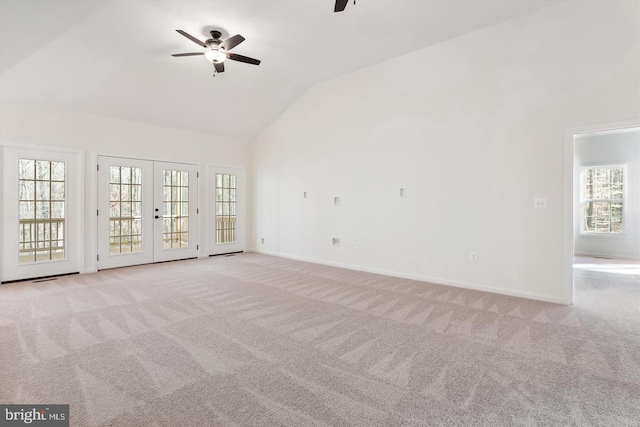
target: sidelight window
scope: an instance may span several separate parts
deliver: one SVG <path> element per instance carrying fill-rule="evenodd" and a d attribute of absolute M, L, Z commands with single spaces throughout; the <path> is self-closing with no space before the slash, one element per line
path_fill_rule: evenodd
<path fill-rule="evenodd" d="M 232 243 L 236 241 L 236 204 L 237 176 L 234 174 L 216 174 L 216 243 Z"/>

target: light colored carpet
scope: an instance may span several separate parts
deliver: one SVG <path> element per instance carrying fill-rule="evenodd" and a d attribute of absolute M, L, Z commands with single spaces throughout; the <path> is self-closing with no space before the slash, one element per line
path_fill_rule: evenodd
<path fill-rule="evenodd" d="M 571 307 L 370 274 L 254 254 L 244 254 L 113 270 L 38 283 L 24 282 L 0 286 L 0 403 L 70 403 L 72 425 L 173 426 L 330 426 L 563 425 L 637 426 L 640 419 L 640 276 L 619 274 L 613 287 L 612 274 L 576 269 L 583 304 Z M 608 317 L 595 308 L 600 298 L 625 309 Z"/>

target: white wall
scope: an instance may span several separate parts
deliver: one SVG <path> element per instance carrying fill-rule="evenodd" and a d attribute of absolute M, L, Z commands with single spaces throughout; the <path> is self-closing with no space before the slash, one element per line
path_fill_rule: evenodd
<path fill-rule="evenodd" d="M 97 207 L 96 192 L 96 155 L 105 155 L 198 164 L 201 172 L 200 189 L 200 209 L 199 238 L 201 255 L 207 255 L 206 236 L 211 231 L 204 219 L 207 215 L 207 203 L 203 202 L 205 196 L 206 170 L 205 165 L 210 164 L 247 168 L 249 156 L 249 145 L 246 141 L 138 123 L 80 113 L 51 110 L 4 103 L 0 107 L 0 145 L 55 147 L 81 151 L 85 157 L 85 203 L 86 207 L 85 228 L 85 271 L 94 271 L 96 267 L 96 211 Z"/>
<path fill-rule="evenodd" d="M 640 129 L 636 128 L 625 131 L 581 135 L 575 139 L 575 157 L 574 180 L 575 187 L 574 214 L 575 253 L 580 255 L 599 256 L 627 259 L 640 259 Z M 580 174 L 582 166 L 605 165 L 607 164 L 626 164 L 626 183 L 625 218 L 624 231 L 623 235 L 598 235 L 581 233 L 580 183 Z"/>
<path fill-rule="evenodd" d="M 640 30 L 638 2 L 567 2 L 322 83 L 311 90 L 265 131 L 252 145 L 253 203 L 252 244 L 257 250 L 301 259 L 558 302 L 569 302 L 563 283 L 565 241 L 564 202 L 564 141 L 566 129 L 600 123 L 637 119 L 640 115 Z M 546 197 L 548 208 L 534 209 L 534 197 Z M 330 245 L 332 236 L 342 238 L 340 247 Z M 478 261 L 469 261 L 469 251 L 477 251 Z M 400 187 L 407 190 L 407 198 L 399 198 Z M 342 205 L 333 205 L 333 196 L 341 197 Z"/>

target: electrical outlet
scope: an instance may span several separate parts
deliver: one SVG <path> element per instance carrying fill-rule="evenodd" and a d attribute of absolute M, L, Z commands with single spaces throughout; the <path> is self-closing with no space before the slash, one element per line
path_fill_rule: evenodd
<path fill-rule="evenodd" d="M 339 205 L 341 202 L 340 197 L 334 197 L 334 203 L 335 205 Z"/>
<path fill-rule="evenodd" d="M 307 198 L 307 193 L 305 190 L 303 193 L 303 198 Z"/>
<path fill-rule="evenodd" d="M 261 243 L 264 244 L 265 240 L 264 238 L 261 238 Z"/>
<path fill-rule="evenodd" d="M 534 207 L 537 208 L 546 208 L 547 206 L 546 202 L 546 198 L 535 198 L 534 201 Z"/>
<path fill-rule="evenodd" d="M 362 190 L 363 186 L 363 183 L 359 181 L 360 182 L 357 182 L 356 186 L 357 190 Z"/>
<path fill-rule="evenodd" d="M 337 246 L 335 245 L 340 245 L 340 239 L 338 238 L 332 238 L 332 245 Z"/>
<path fill-rule="evenodd" d="M 360 249 L 363 247 L 363 243 L 362 241 L 358 241 L 357 244 L 357 248 Z"/>
<path fill-rule="evenodd" d="M 400 191 L 400 197 L 405 198 L 406 196 L 406 190 L 405 188 L 401 188 Z"/>
<path fill-rule="evenodd" d="M 477 259 L 477 253 L 475 252 L 470 252 L 470 260 L 472 261 L 476 261 Z"/>

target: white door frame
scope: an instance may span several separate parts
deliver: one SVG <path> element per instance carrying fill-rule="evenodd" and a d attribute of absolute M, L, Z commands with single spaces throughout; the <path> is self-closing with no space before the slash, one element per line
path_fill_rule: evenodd
<path fill-rule="evenodd" d="M 242 167 L 237 167 L 209 164 L 208 163 L 205 190 L 205 198 L 207 206 L 205 218 L 207 234 L 207 255 L 216 255 L 235 252 L 246 251 L 247 209 L 247 188 L 246 169 Z M 216 188 L 215 177 L 217 173 L 224 173 L 235 174 L 237 178 L 236 205 L 236 243 L 216 244 L 216 207 L 215 192 Z"/>
<path fill-rule="evenodd" d="M 102 259 L 97 261 L 96 270 L 124 266 L 198 257 L 200 236 L 199 229 L 199 201 L 201 196 L 199 192 L 199 163 L 174 162 L 117 156 L 106 154 L 95 154 L 96 165 L 101 164 L 100 159 L 118 159 L 123 166 L 146 163 L 149 173 L 143 176 L 143 180 L 146 190 L 151 196 L 151 201 L 143 201 L 143 223 L 149 237 L 144 239 L 152 244 L 145 249 L 144 254 L 134 255 L 129 254 L 115 255 L 116 258 L 131 259 L 130 263 L 122 261 L 119 266 L 107 261 L 110 257 L 105 252 L 105 248 L 100 246 L 105 244 L 105 229 L 101 229 L 101 221 L 95 220 L 96 252 Z M 181 167 L 188 168 L 190 174 L 189 189 L 189 200 L 196 198 L 194 203 L 190 203 L 189 212 L 190 220 L 189 235 L 189 249 L 162 249 L 162 234 L 162 182 L 160 178 L 163 167 Z M 100 197 L 102 192 L 100 187 L 102 183 L 100 179 L 96 179 L 95 184 L 96 191 L 95 206 L 100 212 L 104 211 L 107 216 L 108 211 Z M 106 162 L 98 174 L 108 173 L 108 166 Z M 161 218 L 155 219 L 156 214 Z"/>
<path fill-rule="evenodd" d="M 182 163 L 153 161 L 154 175 L 154 202 L 153 200 L 154 215 L 159 217 L 154 220 L 154 231 L 153 235 L 154 239 L 154 262 L 159 262 L 179 259 L 194 258 L 199 256 L 199 243 L 198 222 L 199 216 L 198 169 L 198 165 Z M 163 187 L 162 174 L 165 167 L 169 169 L 178 167 L 188 172 L 189 179 L 188 186 L 188 215 L 189 219 L 188 242 L 189 247 L 174 249 L 164 248 L 162 236 L 163 236 Z"/>
<path fill-rule="evenodd" d="M 574 302 L 574 276 L 573 272 L 574 248 L 574 222 L 575 218 L 574 205 L 574 199 L 575 137 L 579 135 L 591 133 L 617 130 L 638 127 L 640 126 L 640 118 L 637 119 L 619 122 L 607 123 L 581 127 L 565 129 L 565 136 L 564 187 L 564 253 L 563 298 L 565 304 L 572 305 Z"/>
<path fill-rule="evenodd" d="M 154 234 L 153 201 L 142 197 L 142 251 L 137 253 L 110 254 L 110 225 L 109 188 L 110 166 L 133 167 L 142 168 L 142 177 L 141 181 L 143 194 L 153 195 L 154 189 L 154 162 L 150 161 L 108 156 L 98 156 L 98 172 L 97 189 L 98 205 L 97 236 L 98 266 L 103 269 L 149 263 L 153 262 L 154 249 L 153 244 Z"/>
<path fill-rule="evenodd" d="M 84 213 L 83 209 L 85 205 L 84 157 L 82 151 L 29 145 L 14 145 L 2 144 L 0 148 L 0 161 L 3 166 L 0 181 L 0 188 L 3 192 L 0 213 L 0 228 L 12 227 L 4 209 L 9 209 L 6 193 L 3 188 L 17 178 L 14 167 L 4 169 L 4 161 L 8 159 L 8 155 L 19 157 L 44 158 L 55 161 L 57 160 L 66 162 L 65 193 L 65 260 L 19 265 L 17 258 L 11 261 L 7 258 L 15 249 L 10 249 L 12 244 L 17 243 L 14 238 L 15 230 L 8 228 L 8 233 L 3 230 L 3 237 L 0 248 L 0 281 L 20 280 L 53 275 L 83 272 L 85 247 L 83 235 L 85 230 Z"/>

